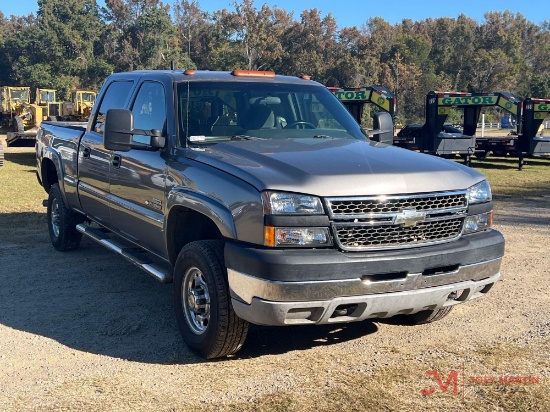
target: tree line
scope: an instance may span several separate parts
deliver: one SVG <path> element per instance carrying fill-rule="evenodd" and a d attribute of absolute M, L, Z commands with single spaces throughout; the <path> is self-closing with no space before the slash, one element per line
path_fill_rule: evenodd
<path fill-rule="evenodd" d="M 398 100 L 398 121 L 419 121 L 423 116 L 425 94 L 431 90 L 479 92 L 509 91 L 520 97 L 550 97 L 550 22 L 535 24 L 517 12 L 486 12 L 482 23 L 463 14 L 455 18 L 430 18 L 419 21 L 405 20 L 393 25 L 379 17 L 366 17 L 362 27 L 340 27 L 334 17 L 315 8 L 303 11 L 298 18 L 291 12 L 264 4 L 260 6 L 252 0 L 235 0 L 232 8 L 209 13 L 202 10 L 197 1 L 177 0 L 171 7 L 158 0 L 106 0 L 103 8 L 94 0 L 38 0 L 37 15 L 9 16 L 0 15 L 0 85 L 20 85 L 58 89 L 62 95 L 75 88 L 99 88 L 106 77 L 113 72 L 141 69 L 168 69 L 172 60 L 177 67 L 215 70 L 252 69 L 294 75 L 308 74 L 315 80 L 330 86 L 356 87 L 380 84 L 394 91 Z"/>

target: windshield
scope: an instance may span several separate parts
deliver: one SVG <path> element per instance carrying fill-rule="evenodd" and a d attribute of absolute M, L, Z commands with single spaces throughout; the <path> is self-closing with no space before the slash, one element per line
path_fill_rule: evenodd
<path fill-rule="evenodd" d="M 83 92 L 82 95 L 82 101 L 92 103 L 94 103 L 96 98 L 96 94 L 91 92 Z"/>
<path fill-rule="evenodd" d="M 40 91 L 40 102 L 54 102 L 55 100 L 55 92 L 53 91 Z"/>
<path fill-rule="evenodd" d="M 277 83 L 242 82 L 196 82 L 180 83 L 178 87 L 179 113 L 179 124 L 181 136 L 192 143 L 215 143 L 222 140 L 259 138 L 266 139 L 315 137 L 332 138 L 366 139 L 359 126 L 340 102 L 325 88 L 320 86 Z"/>
<path fill-rule="evenodd" d="M 15 102 L 28 102 L 29 95 L 29 91 L 26 89 L 21 90 L 17 90 L 11 89 L 11 99 Z"/>

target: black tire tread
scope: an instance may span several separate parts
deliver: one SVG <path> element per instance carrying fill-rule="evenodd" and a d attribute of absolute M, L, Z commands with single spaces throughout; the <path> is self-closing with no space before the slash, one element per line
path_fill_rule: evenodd
<path fill-rule="evenodd" d="M 48 230 L 49 230 L 53 246 L 59 251 L 70 251 L 79 247 L 82 238 L 82 234 L 76 230 L 76 225 L 83 221 L 83 216 L 70 210 L 65 205 L 59 184 L 56 183 L 51 186 L 48 201 L 48 208 L 47 212 L 48 218 Z M 52 197 L 56 197 L 59 205 L 60 212 L 62 216 L 60 223 L 60 231 L 58 239 L 54 239 L 51 232 L 50 221 L 50 217 Z"/>
<path fill-rule="evenodd" d="M 454 306 L 447 306 L 431 311 L 427 311 L 419 312 L 415 314 L 407 316 L 411 323 L 416 325 L 432 323 L 440 320 L 449 314 L 452 310 Z"/>
<path fill-rule="evenodd" d="M 186 342 L 191 349 L 198 352 L 207 359 L 211 359 L 228 356 L 237 352 L 243 345 L 248 332 L 248 322 L 238 317 L 233 310 L 228 290 L 229 290 L 224 258 L 223 254 L 224 242 L 217 240 L 204 240 L 190 243 L 183 248 L 178 257 L 178 261 L 185 259 L 187 256 L 198 255 L 210 269 L 215 285 L 210 286 L 216 290 L 218 312 L 218 317 L 217 334 L 214 341 L 211 345 L 196 346 Z M 181 293 L 176 289 L 182 286 L 180 282 L 175 282 L 176 287 L 174 293 Z M 175 278 L 182 275 L 176 273 Z M 178 268 L 178 262 L 175 267 Z"/>
<path fill-rule="evenodd" d="M 234 311 L 231 304 L 231 300 L 228 293 L 224 295 L 225 304 L 229 307 L 228 316 L 226 317 L 227 323 L 227 335 L 225 340 L 220 346 L 219 353 L 216 357 L 227 356 L 236 353 L 243 345 L 248 332 L 248 323 L 237 316 Z M 216 278 L 219 284 L 222 283 L 225 290 L 229 291 L 227 276 L 225 267 L 224 250 L 224 243 L 218 240 L 208 241 L 212 244 L 211 249 L 214 253 L 216 258 L 223 269 L 223 275 Z"/>

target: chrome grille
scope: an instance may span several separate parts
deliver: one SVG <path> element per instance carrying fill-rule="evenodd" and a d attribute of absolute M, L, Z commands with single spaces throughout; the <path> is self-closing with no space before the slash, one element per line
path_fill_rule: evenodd
<path fill-rule="evenodd" d="M 466 192 L 437 193 L 403 196 L 388 196 L 349 198 L 332 198 L 326 199 L 326 204 L 329 214 L 336 242 L 344 250 L 355 251 L 412 247 L 421 245 L 446 242 L 458 238 L 462 232 L 463 223 L 466 215 L 467 203 Z"/>
<path fill-rule="evenodd" d="M 375 198 L 363 198 L 365 199 L 356 198 L 348 200 L 343 199 L 331 201 L 331 210 L 333 215 L 352 215 L 382 213 L 396 213 L 405 209 L 428 210 L 432 210 L 448 208 L 466 207 L 466 196 L 463 194 L 448 194 L 440 196 L 431 196 L 423 195 L 416 197 L 410 197 L 406 198 L 398 197 L 388 197 L 382 196 Z"/>

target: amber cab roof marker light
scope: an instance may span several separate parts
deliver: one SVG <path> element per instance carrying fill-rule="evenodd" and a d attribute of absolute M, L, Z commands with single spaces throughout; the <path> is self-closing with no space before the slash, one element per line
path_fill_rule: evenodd
<path fill-rule="evenodd" d="M 271 71 L 264 71 L 244 70 L 235 70 L 231 72 L 232 75 L 242 77 L 275 77 L 275 73 Z"/>
<path fill-rule="evenodd" d="M 300 76 L 298 77 L 304 80 L 311 80 L 311 76 L 309 75 L 303 74 Z"/>
<path fill-rule="evenodd" d="M 195 70 L 191 69 L 186 69 L 184 72 L 185 75 L 193 75 L 195 74 Z"/>

